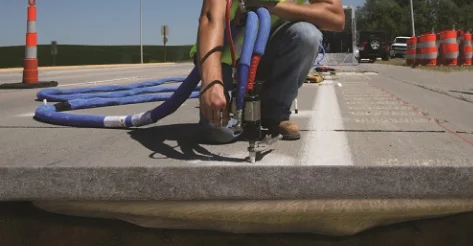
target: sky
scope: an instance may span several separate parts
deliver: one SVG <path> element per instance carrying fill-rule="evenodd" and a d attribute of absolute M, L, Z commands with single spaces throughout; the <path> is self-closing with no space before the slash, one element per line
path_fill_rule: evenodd
<path fill-rule="evenodd" d="M 139 0 L 37 0 L 37 26 L 38 44 L 48 44 L 55 40 L 60 44 L 116 45 L 140 45 L 140 15 Z M 195 0 L 175 0 L 171 1 L 155 0 L 142 0 L 143 10 L 143 45 L 162 45 L 161 32 L 161 25 L 169 25 L 168 45 L 187 45 L 195 42 L 198 19 L 202 2 Z M 0 0 L 0 46 L 25 45 L 27 0 Z M 344 5 L 358 6 L 362 4 L 365 0 L 341 0 Z M 171 9 L 179 9 L 179 11 L 171 11 Z"/>

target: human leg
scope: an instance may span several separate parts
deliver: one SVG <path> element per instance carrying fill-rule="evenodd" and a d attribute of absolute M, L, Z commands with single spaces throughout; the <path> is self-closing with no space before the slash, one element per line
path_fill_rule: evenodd
<path fill-rule="evenodd" d="M 303 85 L 307 75 L 312 67 L 317 56 L 320 45 L 323 39 L 322 34 L 318 28 L 311 24 L 306 22 L 295 22 L 293 23 L 288 23 L 275 33 L 273 37 L 268 41 L 265 54 L 262 59 L 259 67 L 257 76 L 258 80 L 265 81 L 260 94 L 261 98 L 262 116 L 263 124 L 268 127 L 278 131 L 283 135 L 284 139 L 300 139 L 299 127 L 294 123 L 289 120 L 291 113 L 291 106 L 298 93 L 298 89 Z"/>

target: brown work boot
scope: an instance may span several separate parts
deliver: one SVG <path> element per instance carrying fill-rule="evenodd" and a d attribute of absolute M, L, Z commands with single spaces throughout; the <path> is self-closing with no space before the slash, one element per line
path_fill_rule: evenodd
<path fill-rule="evenodd" d="M 283 138 L 281 139 L 286 140 L 296 140 L 300 139 L 300 130 L 299 126 L 295 123 L 289 120 L 278 121 L 270 120 L 267 120 L 263 121 L 263 126 L 267 128 L 271 131 L 272 134 L 281 134 Z"/>

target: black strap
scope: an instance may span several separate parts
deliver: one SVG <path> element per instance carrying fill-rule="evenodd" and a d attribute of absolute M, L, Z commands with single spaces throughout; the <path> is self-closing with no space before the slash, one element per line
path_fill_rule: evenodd
<path fill-rule="evenodd" d="M 224 82 L 223 84 L 223 82 L 218 80 L 215 80 L 213 81 L 206 86 L 202 91 L 199 96 L 201 96 L 211 87 L 216 84 L 219 84 L 223 86 L 225 90 Z M 230 102 L 230 96 L 227 91 L 224 91 L 224 95 L 226 99 L 226 103 L 229 104 Z"/>
<path fill-rule="evenodd" d="M 216 84 L 219 84 L 223 86 L 224 88 L 224 84 L 223 82 L 218 80 L 215 80 L 213 81 L 206 86 L 200 93 L 200 97 L 201 96 L 211 87 Z"/>

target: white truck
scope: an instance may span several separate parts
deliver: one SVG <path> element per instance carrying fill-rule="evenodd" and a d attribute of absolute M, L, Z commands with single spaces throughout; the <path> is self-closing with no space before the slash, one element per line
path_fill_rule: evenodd
<path fill-rule="evenodd" d="M 411 37 L 400 36 L 395 38 L 391 45 L 390 52 L 390 56 L 391 58 L 400 57 L 404 57 L 407 53 L 407 43 L 406 45 L 407 40 Z"/>

